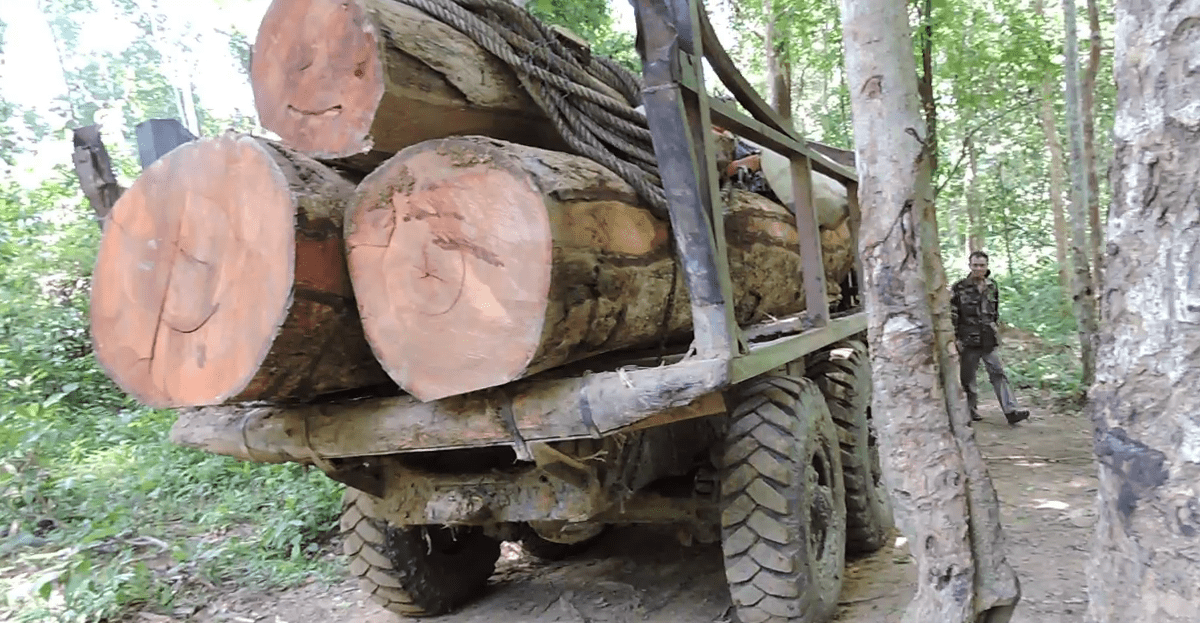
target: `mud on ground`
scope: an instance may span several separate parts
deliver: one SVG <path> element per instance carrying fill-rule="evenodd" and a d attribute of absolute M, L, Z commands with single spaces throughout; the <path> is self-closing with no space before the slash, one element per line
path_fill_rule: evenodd
<path fill-rule="evenodd" d="M 544 563 L 523 555 L 517 546 L 507 544 L 486 596 L 456 613 L 433 619 L 402 619 L 380 609 L 358 592 L 356 583 L 348 579 L 332 585 L 317 583 L 281 592 L 235 591 L 206 594 L 203 607 L 186 616 L 142 613 L 134 618 L 147 623 L 171 623 L 175 621 L 255 623 L 399 623 L 405 621 L 435 623 L 619 623 L 634 622 L 707 623 L 733 620 L 718 545 L 682 547 L 673 532 L 644 528 L 610 530 L 593 550 L 568 562 Z M 1030 420 L 1011 428 L 994 405 L 984 405 L 985 420 L 975 424 L 978 440 L 999 493 L 1011 560 L 1019 575 L 1024 593 L 1013 623 L 1081 623 L 1086 603 L 1085 567 L 1095 510 L 1095 472 L 1091 454 L 1089 423 L 1078 412 L 1034 404 Z M 848 561 L 837 621 L 844 623 L 890 623 L 899 619 L 914 590 L 915 567 L 903 546 L 891 545 L 869 557 Z"/>

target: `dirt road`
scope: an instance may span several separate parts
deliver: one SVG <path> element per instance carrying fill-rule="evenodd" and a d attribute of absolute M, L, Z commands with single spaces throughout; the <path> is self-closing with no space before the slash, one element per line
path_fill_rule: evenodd
<path fill-rule="evenodd" d="M 732 620 L 718 546 L 682 547 L 671 532 L 632 528 L 610 531 L 598 546 L 584 556 L 563 563 L 540 563 L 523 556 L 516 547 L 507 545 L 486 597 L 457 613 L 435 619 L 410 619 L 443 623 L 482 623 L 502 620 L 515 623 L 623 623 L 627 622 L 702 623 Z M 1081 621 L 1086 602 L 1085 560 L 1094 517 L 1095 473 L 1091 457 L 1089 423 L 1077 413 L 1062 413 L 1035 406 L 1032 419 L 1013 429 L 992 405 L 984 421 L 977 423 L 978 439 L 999 492 L 1011 556 L 1022 583 L 1023 597 L 1013 623 L 1075 623 Z M 397 623 L 402 622 L 365 600 L 350 580 L 332 585 L 314 584 L 280 593 L 238 592 L 211 595 L 208 605 L 187 620 L 208 623 Z M 915 569 L 903 546 L 890 546 L 868 558 L 848 561 L 838 622 L 889 623 L 898 620 L 913 591 Z M 147 623 L 178 620 L 146 615 Z"/>

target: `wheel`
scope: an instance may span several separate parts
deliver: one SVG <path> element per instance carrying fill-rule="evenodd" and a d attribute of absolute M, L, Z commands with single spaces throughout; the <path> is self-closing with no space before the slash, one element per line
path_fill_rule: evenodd
<path fill-rule="evenodd" d="M 780 622 L 799 623 L 823 623 L 835 612 L 841 587 L 845 552 L 845 492 L 836 430 L 820 391 L 810 379 L 770 376 L 751 382 L 730 418 L 721 473 L 721 509 L 722 543 L 726 574 L 737 615 L 742 623 Z"/>
<path fill-rule="evenodd" d="M 841 458 L 846 490 L 847 526 L 847 552 L 858 554 L 874 552 L 885 544 L 893 521 L 891 506 L 883 483 L 878 449 L 870 418 L 871 393 L 872 389 L 869 363 L 865 344 L 857 341 L 846 341 L 815 355 L 809 365 L 807 375 L 815 381 L 824 395 L 833 420 L 840 430 Z"/>
<path fill-rule="evenodd" d="M 482 593 L 500 555 L 500 542 L 488 536 L 478 526 L 452 527 L 433 525 L 411 526 L 392 526 L 378 514 L 375 497 L 348 487 L 344 499 L 341 528 L 351 573 L 359 578 L 361 588 L 371 599 L 390 611 L 403 616 L 434 616 L 450 612 Z"/>
<path fill-rule="evenodd" d="M 607 528 L 606 524 L 596 524 L 574 525 L 569 524 L 565 527 L 550 525 L 539 525 L 537 529 L 528 525 L 523 526 L 520 542 L 522 550 L 538 558 L 549 561 L 559 561 L 580 554 L 594 545 L 601 537 Z M 556 533 L 560 534 L 567 539 L 561 540 L 552 540 L 545 537 Z"/>

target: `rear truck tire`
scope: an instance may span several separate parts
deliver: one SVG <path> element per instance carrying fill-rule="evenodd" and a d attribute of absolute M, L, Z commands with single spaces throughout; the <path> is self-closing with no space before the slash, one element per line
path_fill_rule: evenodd
<path fill-rule="evenodd" d="M 723 557 L 732 600 L 741 623 L 825 623 L 835 612 L 842 583 L 845 554 L 845 494 L 837 431 L 819 389 L 810 379 L 771 375 L 747 383 L 731 416 L 725 443 L 721 479 L 721 521 Z"/>
<path fill-rule="evenodd" d="M 558 561 L 578 555 L 595 545 L 603 535 L 607 528 L 607 524 L 592 524 L 566 525 L 556 530 L 557 526 L 547 525 L 539 525 L 537 529 L 527 524 L 522 527 L 521 536 L 519 542 L 523 551 L 537 558 L 548 561 Z"/>
<path fill-rule="evenodd" d="M 872 395 L 871 372 L 865 344 L 852 340 L 835 344 L 832 348 L 814 355 L 808 365 L 807 376 L 815 381 L 823 394 L 832 418 L 838 429 L 846 494 L 847 524 L 847 552 L 853 554 L 873 553 L 885 544 L 893 524 L 893 513 L 883 481 L 878 449 L 870 415 Z"/>
<path fill-rule="evenodd" d="M 435 616 L 451 612 L 482 593 L 500 555 L 500 541 L 488 536 L 477 526 L 446 526 L 436 525 L 402 526 L 391 525 L 378 510 L 376 499 L 366 493 L 347 487 L 340 522 L 344 549 L 351 573 L 359 578 L 361 588 L 372 600 L 395 614 L 412 617 Z"/>

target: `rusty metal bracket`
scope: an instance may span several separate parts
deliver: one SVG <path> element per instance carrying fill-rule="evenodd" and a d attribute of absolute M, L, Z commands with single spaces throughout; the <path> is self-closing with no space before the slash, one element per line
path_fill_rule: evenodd
<path fill-rule="evenodd" d="M 501 419 L 512 438 L 514 451 L 519 461 L 534 461 L 533 455 L 530 452 L 528 445 L 522 435 L 516 422 L 511 400 L 507 395 L 501 397 L 498 409 Z"/>
<path fill-rule="evenodd" d="M 369 460 L 364 460 L 346 464 L 324 471 L 328 478 L 379 498 L 385 497 L 386 491 L 386 481 L 382 467 Z"/>
<path fill-rule="evenodd" d="M 556 449 L 546 443 L 533 443 L 529 446 L 533 455 L 536 466 L 547 474 L 582 490 L 586 490 L 598 481 L 595 469 L 571 456 Z"/>

